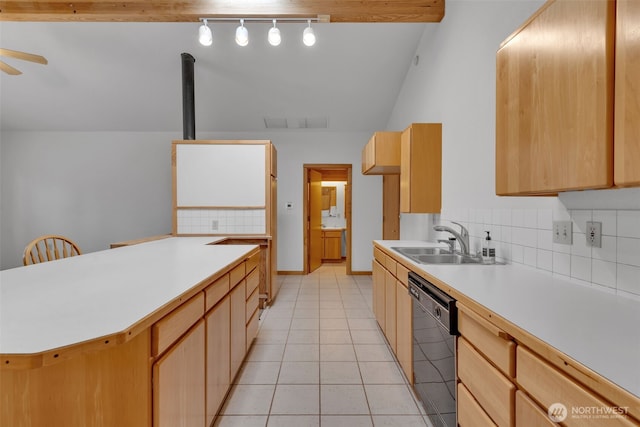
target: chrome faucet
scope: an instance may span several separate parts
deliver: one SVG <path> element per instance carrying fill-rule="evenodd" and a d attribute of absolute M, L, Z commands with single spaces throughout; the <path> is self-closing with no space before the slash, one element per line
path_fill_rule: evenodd
<path fill-rule="evenodd" d="M 449 227 L 444 225 L 434 225 L 433 229 L 436 231 L 447 232 L 453 235 L 460 244 L 461 252 L 464 255 L 470 255 L 469 246 L 469 235 L 468 230 L 461 224 L 453 221 L 450 223 L 460 226 L 461 229 L 460 233 Z"/>

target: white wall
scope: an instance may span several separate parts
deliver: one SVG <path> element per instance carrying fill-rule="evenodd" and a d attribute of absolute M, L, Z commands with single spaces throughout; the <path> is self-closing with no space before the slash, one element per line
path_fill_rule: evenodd
<path fill-rule="evenodd" d="M 72 132 L 2 132 L 0 136 L 0 174 L 1 182 L 0 205 L 0 263 L 2 269 L 20 266 L 22 251 L 30 240 L 42 234 L 63 234 L 75 240 L 85 252 L 107 249 L 112 242 L 171 232 L 171 140 L 182 138 L 181 134 L 166 133 Z M 334 163 L 353 164 L 353 251 L 352 268 L 356 271 L 370 271 L 371 240 L 381 238 L 381 180 L 377 177 L 365 177 L 360 174 L 360 152 L 369 137 L 369 133 L 298 132 L 197 134 L 200 139 L 272 139 L 278 151 L 278 270 L 299 271 L 303 270 L 302 181 L 302 164 L 307 163 Z M 284 204 L 291 201 L 294 209 L 287 211 Z"/>
<path fill-rule="evenodd" d="M 640 189 L 579 192 L 563 194 L 559 197 L 496 197 L 495 189 L 495 54 L 501 42 L 517 29 L 544 1 L 518 1 L 448 0 L 446 15 L 440 24 L 428 25 L 416 53 L 419 57 L 418 65 L 411 65 L 386 129 L 402 129 L 412 122 L 441 122 L 443 126 L 443 207 L 441 215 L 403 215 L 401 221 L 401 237 L 438 238 L 447 236 L 432 231 L 433 222 L 460 221 L 470 229 L 473 250 L 478 250 L 485 230 L 492 231 L 499 256 L 509 262 L 519 263 L 541 269 L 587 285 L 633 297 L 640 296 Z M 570 246 L 552 244 L 551 221 L 568 219 L 574 220 L 574 243 Z M 602 249 L 587 248 L 585 244 L 585 224 L 587 220 L 603 221 L 604 244 Z"/>

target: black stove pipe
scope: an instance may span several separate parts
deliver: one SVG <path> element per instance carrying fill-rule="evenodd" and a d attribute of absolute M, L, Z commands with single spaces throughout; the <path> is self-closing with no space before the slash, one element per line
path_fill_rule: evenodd
<path fill-rule="evenodd" d="M 195 100 L 194 67 L 195 59 L 190 53 L 181 53 L 182 65 L 182 85 L 183 107 L 183 140 L 195 140 Z"/>

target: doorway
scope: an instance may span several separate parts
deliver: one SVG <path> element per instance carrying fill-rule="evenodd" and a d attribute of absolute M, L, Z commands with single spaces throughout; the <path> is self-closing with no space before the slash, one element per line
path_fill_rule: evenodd
<path fill-rule="evenodd" d="M 309 274 L 323 264 L 339 260 L 345 262 L 346 274 L 352 274 L 351 262 L 352 210 L 352 164 L 303 164 L 303 198 L 304 274 Z"/>

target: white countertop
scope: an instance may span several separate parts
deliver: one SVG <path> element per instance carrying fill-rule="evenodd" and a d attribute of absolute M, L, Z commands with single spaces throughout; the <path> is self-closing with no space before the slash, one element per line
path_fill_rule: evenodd
<path fill-rule="evenodd" d="M 434 265 L 420 264 L 391 250 L 395 255 L 412 263 L 417 273 L 424 272 L 434 277 L 562 352 L 640 398 L 640 301 L 612 294 L 562 279 L 540 270 L 518 265 Z M 374 241 L 384 248 L 400 247 L 439 246 L 419 241 Z"/>
<path fill-rule="evenodd" d="M 225 237 L 175 237 L 114 249 L 90 253 L 80 256 L 0 271 L 0 354 L 29 354 L 42 352 L 116 333 L 122 332 L 251 251 L 257 245 L 206 245 Z"/>

